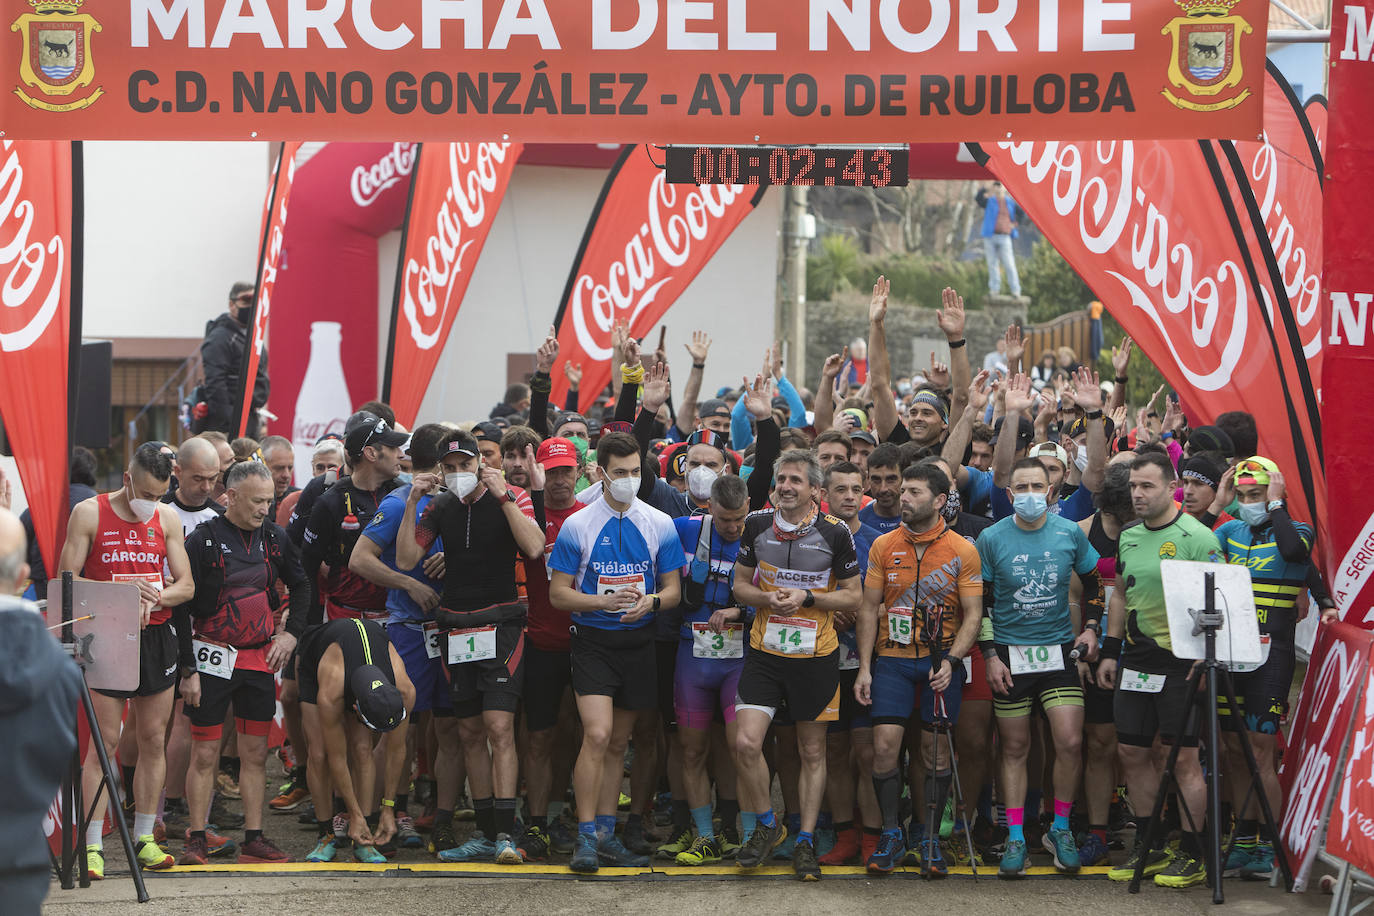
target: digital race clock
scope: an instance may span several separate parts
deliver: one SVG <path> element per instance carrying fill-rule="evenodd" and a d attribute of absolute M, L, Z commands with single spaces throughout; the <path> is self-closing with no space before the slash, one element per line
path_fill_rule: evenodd
<path fill-rule="evenodd" d="M 829 187 L 899 187 L 908 185 L 909 154 L 906 146 L 831 147 L 690 146 L 667 146 L 665 152 L 666 179 L 670 183 L 701 184 L 785 185 Z"/>

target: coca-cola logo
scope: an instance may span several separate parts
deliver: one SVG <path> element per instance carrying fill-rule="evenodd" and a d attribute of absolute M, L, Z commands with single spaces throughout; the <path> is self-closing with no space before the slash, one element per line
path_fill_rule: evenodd
<path fill-rule="evenodd" d="M 1310 254 L 1289 216 L 1294 210 L 1291 199 L 1280 199 L 1280 181 L 1284 184 L 1283 191 L 1291 191 L 1292 182 L 1307 180 L 1317 184 L 1315 172 L 1308 178 L 1288 156 L 1281 157 L 1272 144 L 1267 130 L 1249 166 L 1249 175 L 1256 188 L 1259 208 L 1288 299 L 1293 307 L 1303 340 L 1303 354 L 1309 360 L 1321 353 L 1322 345 L 1320 251 L 1316 257 Z M 1320 226 L 1320 212 L 1313 214 L 1300 214 L 1299 219 L 1309 219 L 1308 225 Z M 1262 289 L 1269 312 L 1273 312 L 1267 286 Z M 1320 203 L 1320 190 L 1316 189 L 1311 201 Z M 1320 247 L 1321 237 L 1312 240 Z M 1285 213 L 1284 202 L 1291 204 Z"/>
<path fill-rule="evenodd" d="M 350 184 L 353 199 L 359 207 L 368 207 L 378 199 L 382 193 L 413 172 L 416 154 L 416 144 L 408 142 L 397 142 L 377 162 L 369 166 L 358 165 L 353 171 Z"/>
<path fill-rule="evenodd" d="M 689 262 L 694 244 L 705 241 L 745 190 L 743 185 L 698 186 L 682 194 L 677 186 L 668 183 L 662 170 L 653 177 L 648 195 L 646 219 L 626 242 L 622 258 L 611 263 L 603 280 L 582 272 L 576 279 L 569 307 L 577 340 L 589 359 L 602 362 L 611 359 L 610 332 L 617 318 L 627 319 L 632 328 L 637 317 L 655 301 L 661 289 L 675 277 L 672 270 Z"/>
<path fill-rule="evenodd" d="M 0 351 L 21 353 L 43 336 L 60 308 L 65 270 L 65 246 L 60 232 L 54 232 L 49 239 L 30 240 L 38 214 L 34 203 L 23 196 L 24 171 L 17 148 L 11 140 L 4 140 L 0 152 L 8 153 L 0 170 L 0 273 L 5 277 L 0 289 L 0 301 L 4 310 L 0 315 Z M 43 223 L 55 222 L 55 214 L 49 214 Z"/>
<path fill-rule="evenodd" d="M 293 441 L 299 444 L 304 443 L 307 448 L 313 448 L 322 437 L 331 433 L 344 434 L 347 418 L 336 417 L 326 420 L 309 420 L 298 415 L 295 419 L 293 426 Z"/>
<path fill-rule="evenodd" d="M 276 215 L 270 225 L 268 244 L 262 267 L 262 273 L 257 292 L 257 302 L 254 317 L 253 345 L 259 356 L 265 344 L 266 331 L 271 310 L 271 302 L 281 258 L 290 192 L 294 180 L 295 166 L 294 150 L 289 145 L 286 151 L 287 161 L 283 164 L 286 173 L 280 179 L 275 202 Z"/>
<path fill-rule="evenodd" d="M 468 250 L 484 236 L 482 229 L 496 214 L 488 213 L 487 198 L 497 190 L 500 169 L 511 152 L 511 143 L 451 143 L 449 147 L 448 185 L 436 213 L 423 224 L 434 227 L 424 239 L 408 239 L 407 250 L 416 254 L 407 258 L 404 276 L 402 310 L 411 338 L 418 349 L 429 350 L 439 342 L 447 325 L 451 298 L 461 285 L 458 281 L 470 267 L 463 262 Z M 479 230 L 474 237 L 464 238 L 470 230 Z"/>
<path fill-rule="evenodd" d="M 1248 335 L 1249 291 L 1244 270 L 1230 258 L 1210 266 L 1206 250 L 1196 250 L 1187 240 L 1170 244 L 1171 238 L 1196 239 L 1188 227 L 1171 223 L 1172 207 L 1151 201 L 1137 174 L 1135 143 L 1128 141 L 1100 141 L 1093 143 L 1063 143 L 1001 142 L 997 144 L 1033 185 L 1047 184 L 1051 203 L 1058 216 L 1075 219 L 1081 243 L 1092 255 L 1106 255 L 1129 238 L 1130 275 L 1110 269 L 1103 271 L 1122 285 L 1132 304 L 1156 326 L 1176 365 L 1192 386 L 1203 392 L 1228 387 L 1245 351 Z"/>

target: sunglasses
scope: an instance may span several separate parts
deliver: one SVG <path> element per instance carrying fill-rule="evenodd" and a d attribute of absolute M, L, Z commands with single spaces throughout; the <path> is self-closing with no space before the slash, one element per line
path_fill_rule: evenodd
<path fill-rule="evenodd" d="M 253 298 L 253 293 L 245 293 L 234 297 L 234 301 L 243 304 L 248 304 L 252 302 Z"/>

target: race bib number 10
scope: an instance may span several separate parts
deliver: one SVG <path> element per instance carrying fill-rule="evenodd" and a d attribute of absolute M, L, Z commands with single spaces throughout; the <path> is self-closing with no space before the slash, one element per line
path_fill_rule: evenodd
<path fill-rule="evenodd" d="M 221 646 L 193 639 L 193 651 L 196 663 L 196 668 L 199 673 L 224 679 L 232 678 L 236 662 L 237 650 L 232 647 Z"/>
<path fill-rule="evenodd" d="M 1062 648 L 1056 644 L 1047 646 L 1009 646 L 1010 669 L 1013 675 L 1048 672 L 1063 670 L 1064 664 Z"/>
<path fill-rule="evenodd" d="M 449 632 L 447 660 L 449 664 L 459 664 L 496 658 L 496 626 L 471 629 L 455 630 Z"/>
<path fill-rule="evenodd" d="M 817 622 L 806 618 L 794 618 L 770 616 L 767 621 L 764 642 L 766 648 L 784 655 L 813 656 L 816 650 Z"/>

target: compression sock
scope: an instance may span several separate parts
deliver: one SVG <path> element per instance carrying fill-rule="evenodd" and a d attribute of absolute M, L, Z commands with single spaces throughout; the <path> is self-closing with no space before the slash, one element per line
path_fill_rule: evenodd
<path fill-rule="evenodd" d="M 1059 830 L 1069 829 L 1069 817 L 1072 810 L 1072 801 L 1065 801 L 1055 798 L 1053 803 L 1054 805 L 1054 815 L 1053 828 Z"/>
<path fill-rule="evenodd" d="M 453 810 L 437 809 L 435 813 L 433 825 L 434 829 L 452 825 L 454 814 Z"/>
<path fill-rule="evenodd" d="M 979 795 L 976 806 L 978 813 L 981 814 L 985 822 L 989 824 L 996 824 L 996 820 L 992 806 L 992 795 L 990 786 L 985 786 Z"/>
<path fill-rule="evenodd" d="M 764 811 L 756 814 L 757 824 L 770 829 L 774 828 L 777 824 L 773 809 L 771 807 Z"/>
<path fill-rule="evenodd" d="M 753 812 L 740 811 L 740 839 L 742 843 L 747 843 L 758 823 L 758 815 Z"/>
<path fill-rule="evenodd" d="M 873 783 L 881 815 L 883 831 L 890 832 L 899 829 L 899 808 L 902 785 L 899 771 L 895 768 L 888 772 L 873 775 Z"/>
<path fill-rule="evenodd" d="M 1006 807 L 1006 817 L 1008 829 L 1008 841 L 1014 840 L 1024 842 L 1024 834 L 1023 825 L 1025 808 L 1021 807 Z"/>
<path fill-rule="evenodd" d="M 952 778 L 952 771 L 948 769 L 926 777 L 925 784 L 927 809 L 926 834 L 929 837 L 939 838 L 941 825 L 949 794 Z"/>
<path fill-rule="evenodd" d="M 732 799 L 719 798 L 717 804 L 717 813 L 722 823 L 722 830 L 732 829 L 736 827 L 740 811 L 738 800 Z"/>
<path fill-rule="evenodd" d="M 131 805 L 133 800 L 133 788 L 136 768 L 133 766 L 121 766 L 121 771 L 123 794 L 123 800 L 126 806 Z"/>
<path fill-rule="evenodd" d="M 505 834 L 509 837 L 514 837 L 516 814 L 516 798 L 495 798 L 494 803 L 494 823 L 495 835 Z"/>
<path fill-rule="evenodd" d="M 263 832 L 261 829 L 245 829 L 245 845 L 252 843 L 255 840 L 261 837 Z"/>
<path fill-rule="evenodd" d="M 490 795 L 486 797 L 474 799 L 473 804 L 475 815 L 475 823 L 478 830 L 489 840 L 495 840 L 495 830 L 494 799 Z"/>
<path fill-rule="evenodd" d="M 134 817 L 133 834 L 135 839 L 152 834 L 154 829 L 156 818 L 155 814 L 147 814 L 136 812 Z"/>
<path fill-rule="evenodd" d="M 709 838 L 714 836 L 711 805 L 707 804 L 697 808 L 690 809 L 691 819 L 699 837 Z"/>
<path fill-rule="evenodd" d="M 578 831 L 579 835 L 588 835 L 595 839 L 599 839 L 596 821 L 578 822 Z"/>
<path fill-rule="evenodd" d="M 603 842 L 614 835 L 616 824 L 616 815 L 597 815 L 595 819 L 595 832 L 599 842 Z"/>

